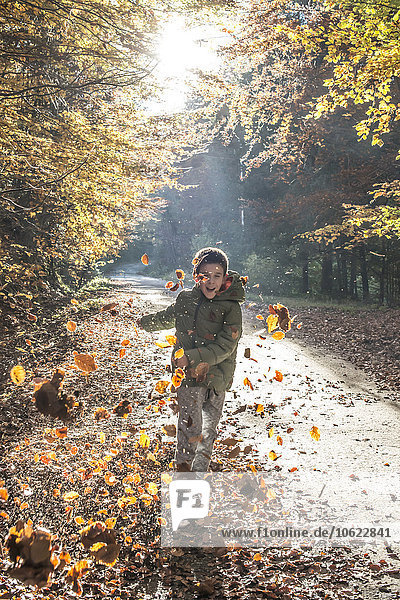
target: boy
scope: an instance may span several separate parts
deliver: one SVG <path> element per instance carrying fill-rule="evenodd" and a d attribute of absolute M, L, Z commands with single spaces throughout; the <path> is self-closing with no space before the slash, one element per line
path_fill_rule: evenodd
<path fill-rule="evenodd" d="M 179 414 L 175 460 L 177 471 L 207 471 L 209 466 L 218 424 L 221 417 L 226 390 L 231 386 L 236 363 L 237 346 L 242 332 L 242 317 L 240 304 L 244 301 L 243 281 L 236 272 L 228 271 L 228 258 L 224 252 L 217 248 L 204 248 L 198 251 L 193 261 L 194 266 L 193 275 L 196 285 L 190 290 L 182 290 L 174 303 L 166 309 L 143 317 L 140 322 L 141 326 L 148 331 L 172 328 L 175 324 L 177 341 L 173 351 L 173 357 L 178 349 L 184 349 L 183 356 L 172 361 L 174 369 L 178 368 L 185 369 L 185 377 L 177 391 Z"/>

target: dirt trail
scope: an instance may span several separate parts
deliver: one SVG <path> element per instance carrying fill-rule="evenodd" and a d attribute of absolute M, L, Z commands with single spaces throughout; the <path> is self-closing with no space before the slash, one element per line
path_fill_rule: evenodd
<path fill-rule="evenodd" d="M 36 340 L 32 365 L 46 378 L 57 366 L 67 369 L 66 391 L 79 389 L 85 412 L 69 426 L 66 439 L 57 439 L 51 431 L 62 424 L 39 414 L 31 401 L 31 383 L 16 387 L 8 380 L 1 395 L 2 409 L 0 414 L 1 444 L 0 475 L 10 496 L 3 506 L 8 515 L 0 520 L 2 541 L 15 520 L 31 518 L 36 526 L 43 526 L 59 536 L 59 546 L 70 552 L 73 562 L 89 557 L 80 544 L 79 529 L 91 519 L 116 519 L 116 530 L 122 545 L 119 560 L 113 568 L 95 564 L 82 580 L 84 597 L 142 598 L 146 600 L 204 597 L 249 600 L 268 598 L 287 600 L 327 598 L 335 599 L 397 600 L 400 596 L 400 550 L 389 548 L 334 549 L 326 553 L 314 550 L 295 551 L 267 548 L 258 562 L 254 560 L 255 550 L 205 550 L 159 549 L 156 497 L 148 504 L 139 498 L 150 482 L 159 485 L 160 473 L 170 468 L 175 440 L 162 432 L 163 425 L 176 423 L 176 413 L 154 391 L 154 382 L 165 377 L 165 366 L 169 361 L 169 350 L 160 350 L 154 343 L 155 338 L 165 339 L 165 331 L 156 336 L 139 330 L 137 336 L 131 319 L 170 304 L 174 296 L 161 288 L 159 281 L 134 275 L 128 282 L 117 281 L 102 302 L 119 302 L 118 314 L 80 313 L 80 306 L 67 306 L 63 315 L 34 324 L 26 335 Z M 368 376 L 339 359 L 334 359 L 286 339 L 280 342 L 258 338 L 260 323 L 250 311 L 245 311 L 246 323 L 238 354 L 238 366 L 232 392 L 228 397 L 213 457 L 215 470 L 247 470 L 252 466 L 259 470 L 324 469 L 334 473 L 346 468 L 394 471 L 399 468 L 399 448 L 395 425 L 399 417 L 397 405 L 379 391 Z M 74 599 L 63 572 L 55 573 L 52 587 L 39 592 L 15 583 L 4 572 L 11 567 L 6 553 L 0 553 L 0 598 Z M 74 352 L 95 352 L 98 369 L 87 379 L 71 367 Z M 228 457 L 229 448 L 220 442 L 235 435 L 241 452 L 234 459 Z M 131 403 L 132 411 L 125 420 L 112 411 L 123 399 Z M 80 496 L 67 507 L 62 495 L 75 489 Z M 124 337 L 132 341 L 124 358 L 117 358 Z M 64 329 L 69 318 L 79 323 L 74 336 Z M 97 420 L 93 415 L 100 406 L 110 413 L 108 418 Z M 314 441 L 308 433 L 314 424 L 321 432 L 320 442 Z M 141 430 L 149 436 L 149 448 L 139 445 Z M 5 359 L 12 360 L 14 342 L 10 338 Z M 124 496 L 139 496 L 135 504 L 125 506 Z M 282 383 L 272 379 L 276 368 L 284 374 Z M 134 474 L 140 474 L 141 483 L 132 491 Z M 272 449 L 281 456 L 272 463 L 268 455 Z M 253 383 L 253 392 L 242 383 L 246 376 Z M 205 577 L 210 580 L 203 589 L 198 585 Z M 245 348 L 250 348 L 251 359 L 243 357 Z M 256 406 L 263 404 L 264 412 L 256 412 Z M 283 446 L 277 445 L 277 435 L 282 437 Z M 267 437 L 272 426 L 275 435 Z"/>

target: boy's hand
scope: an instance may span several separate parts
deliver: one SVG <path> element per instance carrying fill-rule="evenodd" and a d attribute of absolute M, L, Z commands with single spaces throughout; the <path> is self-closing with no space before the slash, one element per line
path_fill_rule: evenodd
<path fill-rule="evenodd" d="M 177 367 L 184 368 L 188 366 L 189 364 L 189 362 L 187 356 L 184 354 L 181 358 L 177 359 L 174 360 L 175 366 Z"/>

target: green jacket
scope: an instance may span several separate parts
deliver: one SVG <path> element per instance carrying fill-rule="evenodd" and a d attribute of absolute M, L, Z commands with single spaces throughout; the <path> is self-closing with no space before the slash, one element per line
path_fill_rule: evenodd
<path fill-rule="evenodd" d="M 183 348 L 188 359 L 189 363 L 182 385 L 189 386 L 204 386 L 214 389 L 218 394 L 230 388 L 236 364 L 237 345 L 242 333 L 242 317 L 240 303 L 244 302 L 244 290 L 242 281 L 238 273 L 228 271 L 227 281 L 224 287 L 214 299 L 208 300 L 196 285 L 190 290 L 183 290 L 177 297 L 175 303 L 164 310 L 142 317 L 141 322 L 142 327 L 148 331 L 153 331 L 175 327 L 176 331 L 177 343 L 173 350 L 173 356 L 177 349 Z"/>

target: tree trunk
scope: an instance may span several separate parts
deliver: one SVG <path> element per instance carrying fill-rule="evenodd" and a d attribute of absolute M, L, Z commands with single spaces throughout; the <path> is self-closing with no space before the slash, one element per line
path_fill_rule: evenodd
<path fill-rule="evenodd" d="M 333 268 L 332 253 L 331 249 L 327 248 L 322 258 L 321 283 L 321 294 L 331 297 L 332 296 L 333 280 Z"/>
<path fill-rule="evenodd" d="M 301 294 L 306 294 L 310 291 L 309 282 L 309 253 L 307 245 L 303 245 L 300 249 L 299 256 L 300 262 L 302 266 L 301 290 Z"/>
<path fill-rule="evenodd" d="M 355 248 L 353 248 L 351 253 L 350 266 L 350 279 L 349 292 L 352 299 L 358 300 L 357 276 L 357 256 Z"/>
<path fill-rule="evenodd" d="M 365 246 L 363 245 L 359 248 L 360 264 L 360 268 L 362 283 L 363 301 L 368 302 L 370 298 L 369 287 L 367 267 L 366 260 L 365 250 Z"/>

